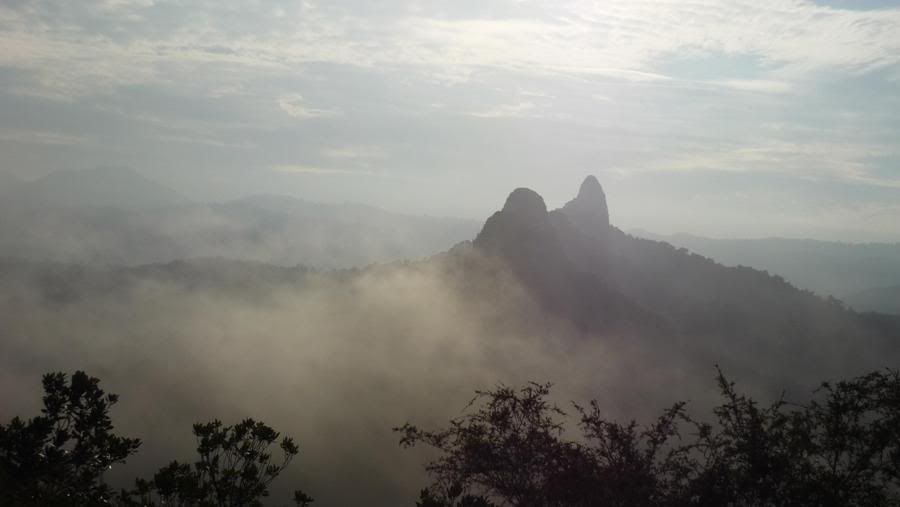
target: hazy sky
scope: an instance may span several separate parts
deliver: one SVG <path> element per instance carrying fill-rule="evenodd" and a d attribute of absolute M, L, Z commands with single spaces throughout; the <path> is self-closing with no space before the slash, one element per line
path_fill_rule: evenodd
<path fill-rule="evenodd" d="M 516 186 L 532 186 L 555 208 L 571 197 L 585 174 L 596 173 L 608 191 L 613 221 L 622 226 L 723 236 L 781 235 L 856 240 L 900 241 L 900 2 L 871 0 L 787 1 L 497 0 L 330 0 L 326 1 L 226 0 L 0 0 L 0 172 L 31 179 L 55 170 L 127 165 L 198 200 L 222 199 L 250 193 L 275 192 L 324 201 L 359 201 L 407 212 L 484 217 Z"/>

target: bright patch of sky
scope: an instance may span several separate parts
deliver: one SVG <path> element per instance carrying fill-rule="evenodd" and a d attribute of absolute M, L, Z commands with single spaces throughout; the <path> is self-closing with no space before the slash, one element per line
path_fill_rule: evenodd
<path fill-rule="evenodd" d="M 730 236 L 808 236 L 836 239 L 900 241 L 900 54 L 900 4 L 885 1 L 725 0 L 608 0 L 383 1 L 177 0 L 13 1 L 0 6 L 0 172 L 33 179 L 54 170 L 126 165 L 199 200 L 227 199 L 253 193 L 284 193 L 321 201 L 358 201 L 400 211 L 484 218 L 499 206 L 512 187 L 531 186 L 554 207 L 571 198 L 585 174 L 598 174 L 610 197 L 613 219 L 624 228 Z"/>
<path fill-rule="evenodd" d="M 897 0 L 816 0 L 815 3 L 819 5 L 832 7 L 840 9 L 857 10 L 866 10 L 889 9 L 897 8 L 898 4 Z"/>

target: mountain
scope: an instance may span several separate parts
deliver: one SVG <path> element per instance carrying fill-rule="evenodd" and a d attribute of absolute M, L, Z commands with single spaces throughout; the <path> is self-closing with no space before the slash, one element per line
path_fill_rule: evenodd
<path fill-rule="evenodd" d="M 386 301 L 402 301 L 389 315 L 401 336 L 408 323 L 443 306 L 436 301 L 464 300 L 466 309 L 441 313 L 434 331 L 454 335 L 456 324 L 444 332 L 447 320 L 476 321 L 488 336 L 542 335 L 565 350 L 585 341 L 616 351 L 664 378 L 696 379 L 715 364 L 760 386 L 788 387 L 891 365 L 900 360 L 900 316 L 855 313 L 837 300 L 796 288 L 784 278 L 745 266 L 729 267 L 668 243 L 635 237 L 610 224 L 605 194 L 596 178 L 586 178 L 575 198 L 560 209 L 548 210 L 541 195 L 525 187 L 512 191 L 501 209 L 488 218 L 472 242 L 463 241 L 447 251 L 416 261 L 400 261 L 358 269 L 323 272 L 277 266 L 303 264 L 315 267 L 346 267 L 381 258 L 387 261 L 417 250 L 423 258 L 465 237 L 471 224 L 461 221 L 397 215 L 356 205 L 324 205 L 275 196 L 261 196 L 215 205 L 97 218 L 67 239 L 80 244 L 102 244 L 98 230 L 133 241 L 119 244 L 124 260 L 154 256 L 164 259 L 144 266 L 112 267 L 38 263 L 26 268 L 15 261 L 5 263 L 0 278 L 36 288 L 46 301 L 80 301 L 88 297 L 121 299 L 120 291 L 134 291 L 148 283 L 180 286 L 190 293 L 226 293 L 241 298 L 287 290 L 315 300 L 321 283 L 343 294 L 369 294 L 375 299 L 359 308 L 382 308 Z M 177 261 L 179 254 L 187 252 L 218 260 Z M 405 287 L 409 280 L 428 279 L 414 290 Z M 333 314 L 344 314 L 339 303 Z M 31 273 L 20 280 L 15 273 Z"/>
<path fill-rule="evenodd" d="M 64 191 L 61 176 L 38 182 L 16 194 L 20 205 L 9 212 L 0 214 L 0 256 L 67 263 L 125 265 L 160 263 L 195 257 L 218 257 L 283 265 L 303 264 L 323 268 L 342 268 L 432 255 L 472 236 L 477 229 L 477 223 L 460 219 L 404 215 L 355 204 L 327 204 L 310 202 L 283 196 L 256 196 L 218 204 L 188 203 L 154 190 L 161 188 L 133 175 L 119 178 L 119 186 L 130 180 L 130 192 L 148 195 L 144 202 L 135 197 L 129 206 L 103 196 L 105 206 L 81 205 L 85 202 L 100 203 L 100 198 L 85 201 L 87 194 L 78 188 L 64 198 L 47 197 Z M 106 193 L 105 187 L 97 186 L 96 191 Z M 165 201 L 171 205 L 155 206 Z M 73 207 L 60 207 L 59 202 Z"/>
<path fill-rule="evenodd" d="M 831 295 L 840 299 L 851 299 L 855 294 L 868 289 L 900 284 L 900 243 L 867 243 L 859 244 L 783 238 L 753 239 L 714 239 L 682 234 L 666 236 L 653 234 L 645 231 L 633 231 L 635 235 L 669 243 L 715 260 L 720 263 L 731 266 L 743 265 L 770 272 L 783 277 L 793 284 L 825 296 Z"/>
<path fill-rule="evenodd" d="M 798 289 L 780 277 L 746 267 L 726 267 L 710 259 L 666 243 L 631 236 L 609 224 L 605 197 L 594 177 L 587 178 L 575 199 L 562 208 L 548 213 L 539 195 L 529 189 L 517 189 L 510 195 L 503 209 L 489 218 L 473 245 L 486 254 L 503 258 L 548 309 L 593 334 L 625 329 L 645 340 L 668 340 L 690 364 L 705 357 L 743 371 L 752 367 L 757 375 L 788 378 L 796 360 L 814 361 L 822 371 L 849 372 L 863 364 L 882 364 L 883 357 L 899 357 L 900 320 L 875 319 L 852 312 L 835 299 L 824 299 L 808 291 Z"/>
<path fill-rule="evenodd" d="M 575 198 L 564 205 L 559 211 L 571 220 L 572 224 L 577 228 L 578 233 L 584 237 L 598 240 L 597 244 L 601 249 L 609 233 L 609 214 L 605 193 L 596 177 L 591 175 L 584 180 Z"/>
<path fill-rule="evenodd" d="M 203 255 L 228 257 L 289 265 L 300 263 L 321 268 L 340 268 L 367 265 L 373 263 L 426 257 L 442 251 L 471 237 L 478 228 L 477 222 L 465 219 L 396 213 L 355 203 L 317 203 L 285 196 L 262 195 L 210 206 L 208 214 L 220 217 L 222 228 L 216 235 L 220 240 L 210 246 Z"/>
<path fill-rule="evenodd" d="M 900 285 L 896 286 L 869 289 L 844 297 L 843 301 L 857 310 L 890 314 L 900 315 Z"/>
<path fill-rule="evenodd" d="M 167 261 L 138 266 L 81 265 L 0 259 L 0 386 L 11 386 L 2 406 L 15 413 L 22 378 L 38 379 L 44 371 L 96 371 L 126 399 L 116 408 L 129 434 L 142 437 L 162 456 L 192 453 L 190 438 L 171 438 L 171 430 L 214 415 L 228 421 L 259 413 L 288 429 L 304 446 L 304 464 L 274 486 L 273 497 L 284 497 L 293 485 L 328 493 L 328 505 L 399 505 L 416 495 L 422 483 L 419 457 L 399 448 L 391 428 L 408 420 L 444 421 L 459 416 L 475 388 L 551 381 L 570 399 L 598 398 L 598 409 L 612 418 L 647 420 L 676 400 L 689 400 L 690 413 L 701 413 L 720 401 L 714 382 L 717 366 L 747 394 L 765 403 L 784 395 L 787 402 L 800 400 L 823 379 L 843 378 L 900 364 L 900 316 L 856 313 L 837 301 L 797 288 L 778 276 L 747 267 L 728 267 L 670 244 L 631 236 L 610 223 L 600 182 L 588 177 L 571 203 L 550 211 L 537 191 L 516 188 L 471 240 L 424 259 L 377 264 L 358 269 L 320 270 L 218 258 Z M 235 202 L 170 211 L 108 215 L 78 232 L 94 231 L 80 243 L 103 241 L 103 230 L 117 237 L 129 230 L 144 251 L 164 246 L 277 257 L 278 243 L 291 252 L 343 257 L 362 230 L 390 230 L 398 223 L 420 224 L 408 230 L 439 229 L 437 218 L 403 217 L 353 205 L 319 205 L 269 195 Z M 122 472 L 117 466 L 108 479 L 127 485 L 148 470 Z M 356 477 L 353 488 L 344 487 L 344 477 Z"/>
<path fill-rule="evenodd" d="M 10 204 L 30 210 L 57 209 L 115 208 L 125 210 L 146 210 L 187 205 L 190 201 L 173 190 L 153 181 L 130 169 L 109 167 L 83 170 L 71 170 L 54 172 L 37 180 L 22 184 L 17 190 L 17 194 Z"/>
<path fill-rule="evenodd" d="M 590 176 L 584 183 L 577 197 L 560 210 L 548 211 L 542 197 L 532 190 L 524 188 L 515 189 L 509 196 L 503 208 L 490 217 L 474 241 L 474 246 L 485 254 L 502 258 L 548 310 L 584 329 L 595 332 L 627 331 L 640 332 L 662 325 L 661 321 L 641 308 L 610 284 L 602 260 L 608 247 L 609 226 L 604 195 L 596 179 Z"/>

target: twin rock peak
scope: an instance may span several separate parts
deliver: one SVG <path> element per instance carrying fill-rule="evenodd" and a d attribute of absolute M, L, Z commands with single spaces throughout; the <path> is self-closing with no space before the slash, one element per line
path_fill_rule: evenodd
<path fill-rule="evenodd" d="M 525 255 L 556 256 L 565 245 L 572 246 L 571 242 L 590 243 L 595 248 L 603 249 L 610 232 L 609 216 L 605 193 L 597 178 L 591 175 L 583 181 L 576 197 L 557 210 L 548 211 L 543 198 L 533 190 L 526 188 L 517 188 L 508 197 L 502 210 L 495 213 L 488 219 L 474 243 L 479 249 L 506 257 L 518 257 Z"/>

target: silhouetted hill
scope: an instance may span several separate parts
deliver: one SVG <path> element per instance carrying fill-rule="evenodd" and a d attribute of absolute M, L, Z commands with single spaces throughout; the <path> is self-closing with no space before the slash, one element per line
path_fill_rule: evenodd
<path fill-rule="evenodd" d="M 125 210 L 146 210 L 185 205 L 189 203 L 187 199 L 173 190 L 149 179 L 135 171 L 127 168 L 95 168 L 97 169 L 57 171 L 37 180 L 19 185 L 14 199 L 6 204 L 29 209 L 114 208 Z"/>
<path fill-rule="evenodd" d="M 0 256 L 68 263 L 126 265 L 170 262 L 179 259 L 202 257 L 220 257 L 290 266 L 302 264 L 325 268 L 351 267 L 406 258 L 421 258 L 447 249 L 455 243 L 471 237 L 477 229 L 476 222 L 459 219 L 405 215 L 354 204 L 320 204 L 282 196 L 257 196 L 219 204 L 182 204 L 153 208 L 84 206 L 62 209 L 42 198 L 26 192 L 17 197 L 29 204 L 0 215 Z M 85 196 L 76 189 L 74 196 L 67 196 L 63 201 L 73 203 Z"/>
<path fill-rule="evenodd" d="M 900 243 L 846 243 L 811 240 L 777 238 L 757 239 L 712 239 L 685 234 L 669 235 L 657 235 L 644 231 L 633 231 L 634 235 L 670 243 L 711 258 L 720 263 L 731 266 L 744 265 L 782 276 L 796 286 L 813 291 L 824 296 L 831 295 L 840 299 L 845 299 L 867 289 L 900 284 Z"/>
<path fill-rule="evenodd" d="M 605 199 L 597 181 L 593 179 L 585 182 L 578 197 L 568 204 L 566 208 L 549 213 L 542 197 L 530 189 L 518 188 L 510 194 L 503 208 L 488 219 L 473 244 L 481 253 L 502 258 L 523 282 L 533 290 L 536 297 L 544 307 L 587 331 L 616 331 L 637 330 L 661 325 L 653 315 L 645 312 L 608 283 L 601 261 L 609 228 Z"/>
<path fill-rule="evenodd" d="M 490 217 L 474 241 L 474 245 L 487 253 L 494 254 L 505 258 L 524 275 L 531 274 L 541 274 L 549 270 L 566 269 L 568 260 L 565 256 L 556 230 L 551 223 L 547 209 L 542 197 L 530 189 L 518 188 L 509 195 L 503 208 Z"/>
<path fill-rule="evenodd" d="M 283 267 L 263 263 L 214 258 L 198 258 L 158 264 L 150 264 L 131 267 L 110 267 L 78 265 L 48 262 L 34 262 L 17 259 L 0 259 L 0 285 L 27 287 L 35 290 L 41 300 L 49 304 L 66 304 L 86 298 L 123 296 L 145 284 L 174 284 L 188 291 L 211 291 L 224 292 L 240 298 L 251 299 L 261 292 L 269 292 L 280 286 L 300 287 L 307 276 L 316 272 L 303 266 Z"/>
<path fill-rule="evenodd" d="M 892 287 L 874 288 L 844 297 L 843 300 L 852 307 L 860 311 L 876 312 L 900 315 L 900 286 L 894 286 Z"/>
<path fill-rule="evenodd" d="M 609 235 L 609 213 L 605 194 L 597 178 L 592 175 L 586 178 L 580 187 L 577 196 L 562 207 L 560 212 L 568 217 L 581 235 L 590 239 L 595 239 L 599 241 L 598 246 L 603 249 L 603 243 Z"/>
<path fill-rule="evenodd" d="M 707 258 L 665 243 L 631 236 L 609 225 L 605 196 L 596 179 L 589 177 L 582 186 L 577 198 L 559 210 L 547 213 L 541 197 L 529 189 L 516 189 L 502 210 L 491 217 L 474 243 L 482 252 L 504 258 L 543 303 L 545 307 L 591 331 L 609 330 L 608 323 L 646 335 L 652 328 L 669 335 L 693 361 L 703 358 L 751 367 L 769 375 L 782 375 L 791 370 L 793 361 L 816 359 L 822 368 L 840 370 L 868 353 L 865 348 L 888 350 L 896 358 L 900 328 L 892 328 L 895 334 L 885 334 L 883 323 L 876 325 L 832 299 L 824 299 L 808 291 L 797 289 L 780 277 L 746 267 L 726 267 Z M 653 326 L 640 326 L 653 321 Z"/>

